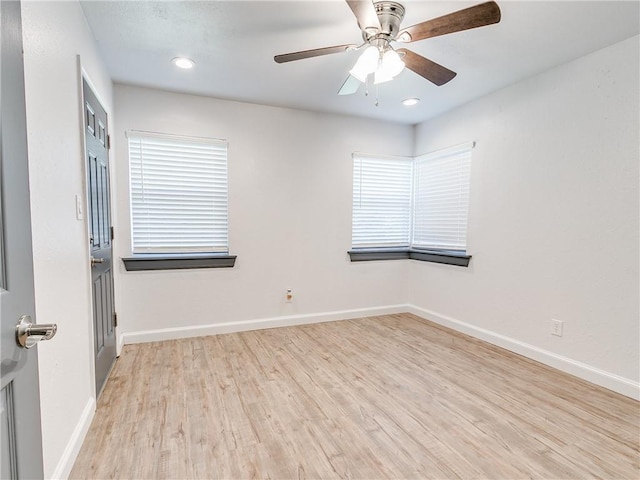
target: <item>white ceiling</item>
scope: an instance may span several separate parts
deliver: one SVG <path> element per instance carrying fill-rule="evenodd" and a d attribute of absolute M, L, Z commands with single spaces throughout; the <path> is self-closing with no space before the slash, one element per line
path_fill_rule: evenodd
<path fill-rule="evenodd" d="M 351 10 L 344 1 L 234 1 L 82 1 L 81 5 L 112 77 L 116 82 L 268 105 L 350 114 L 411 124 L 418 123 L 504 86 L 633 36 L 640 32 L 640 1 L 498 1 L 503 19 L 498 24 L 403 45 L 459 74 L 445 86 L 437 87 L 407 69 L 393 81 L 378 87 L 379 106 L 375 106 L 375 87 L 365 97 L 363 88 L 353 96 L 338 96 L 337 92 L 360 53 L 348 52 L 280 64 L 272 60 L 276 54 L 349 43 L 361 44 L 361 34 Z M 406 12 L 402 27 L 408 26 L 480 3 L 467 1 L 403 0 Z M 169 62 L 175 56 L 187 56 L 196 61 L 196 67 L 189 71 L 178 70 Z M 406 97 L 418 97 L 423 101 L 415 107 L 403 107 L 400 102 Z"/>

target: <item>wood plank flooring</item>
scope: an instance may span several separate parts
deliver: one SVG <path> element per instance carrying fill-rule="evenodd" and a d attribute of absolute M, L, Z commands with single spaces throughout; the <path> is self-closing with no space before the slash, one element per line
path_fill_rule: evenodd
<path fill-rule="evenodd" d="M 549 479 L 639 479 L 640 403 L 506 351 L 407 314 L 399 314 L 362 319 L 126 346 L 101 396 L 93 423 L 71 474 L 71 479 L 254 479 L 414 478 L 425 479 L 473 478 L 494 479 L 544 478 Z"/>

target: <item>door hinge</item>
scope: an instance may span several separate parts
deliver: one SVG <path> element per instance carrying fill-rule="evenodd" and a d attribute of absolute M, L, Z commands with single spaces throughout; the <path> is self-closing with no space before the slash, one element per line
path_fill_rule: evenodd
<path fill-rule="evenodd" d="M 112 225 L 110 228 L 110 234 L 111 240 L 114 240 L 114 228 Z"/>
<path fill-rule="evenodd" d="M 113 321 L 114 327 L 117 327 L 118 325 L 117 314 L 115 311 L 113 314 Z"/>
<path fill-rule="evenodd" d="M 111 149 L 111 136 L 109 135 L 107 135 L 107 149 Z"/>

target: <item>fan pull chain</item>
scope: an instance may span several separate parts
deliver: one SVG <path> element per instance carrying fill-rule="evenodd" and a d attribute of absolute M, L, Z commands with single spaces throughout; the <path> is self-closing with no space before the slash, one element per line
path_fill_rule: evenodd
<path fill-rule="evenodd" d="M 376 98 L 375 105 L 377 108 L 379 105 L 379 85 L 375 85 L 376 94 Z"/>

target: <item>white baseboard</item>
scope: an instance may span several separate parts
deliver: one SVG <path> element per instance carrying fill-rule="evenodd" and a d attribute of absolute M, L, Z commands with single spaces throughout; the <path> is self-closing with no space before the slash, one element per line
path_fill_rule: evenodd
<path fill-rule="evenodd" d="M 476 326 L 412 305 L 407 305 L 407 311 L 425 319 L 503 348 L 539 362 L 634 399 L 640 400 L 640 383 L 634 381 L 554 353 Z"/>
<path fill-rule="evenodd" d="M 408 308 L 407 304 L 319 313 L 284 316 L 244 321 L 239 321 L 214 324 L 132 332 L 123 332 L 121 338 L 125 344 L 130 344 L 169 340 L 247 331 L 289 326 L 326 322 L 406 312 Z"/>
<path fill-rule="evenodd" d="M 408 304 L 337 311 L 322 313 L 295 315 L 225 323 L 131 332 L 124 332 L 118 337 L 119 352 L 124 344 L 130 344 L 169 340 L 263 329 L 359 318 L 380 315 L 410 312 L 420 317 L 503 348 L 629 397 L 640 400 L 640 383 L 611 373 L 540 348 L 432 311 Z"/>
<path fill-rule="evenodd" d="M 50 478 L 56 480 L 64 480 L 68 479 L 77 457 L 95 414 L 96 408 L 96 402 L 94 398 L 90 398 L 87 403 L 61 457 L 53 473 Z"/>

